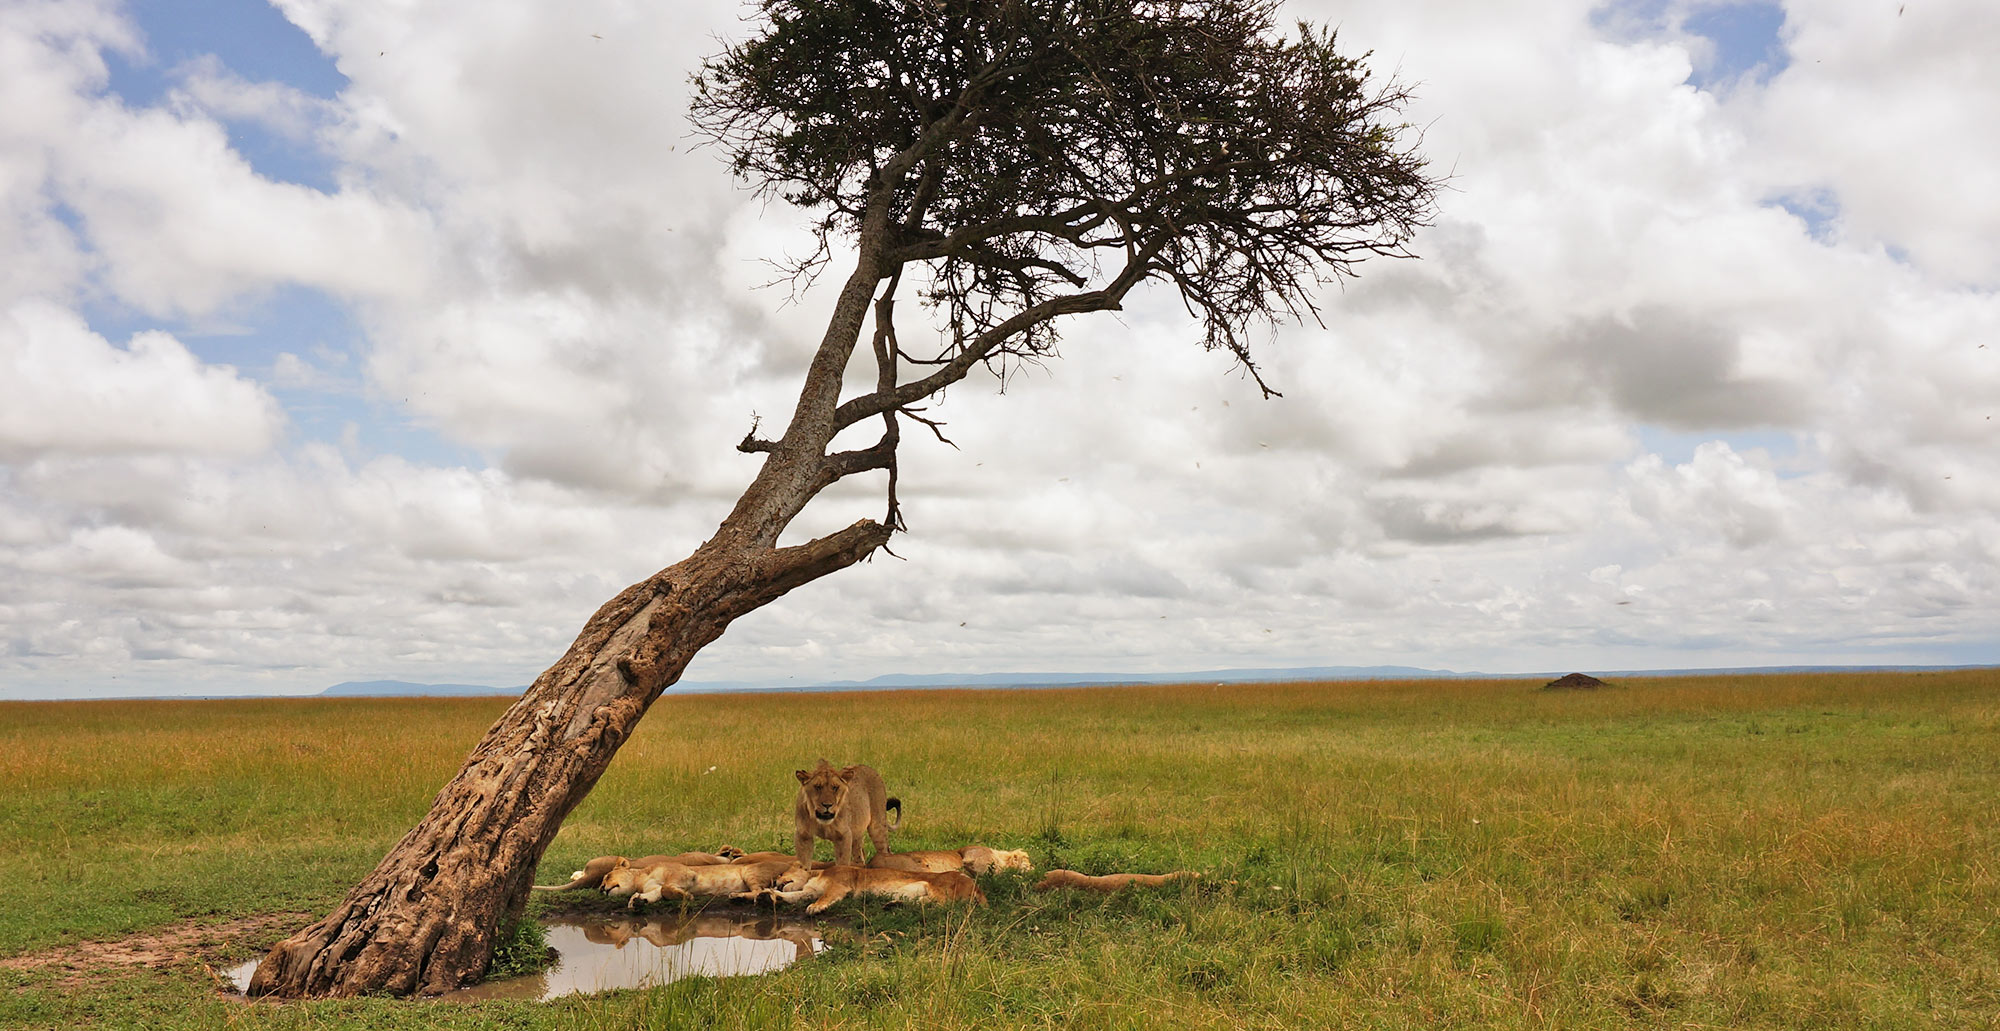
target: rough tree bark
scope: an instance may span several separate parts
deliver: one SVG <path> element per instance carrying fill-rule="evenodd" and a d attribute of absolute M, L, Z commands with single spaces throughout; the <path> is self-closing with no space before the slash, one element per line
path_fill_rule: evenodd
<path fill-rule="evenodd" d="M 476 981 L 492 957 L 494 929 L 521 912 L 536 865 L 568 813 L 585 797 L 652 702 L 675 680 L 699 649 L 719 636 L 732 620 L 797 585 L 860 560 L 889 540 L 888 527 L 870 519 L 810 544 L 757 554 L 726 528 L 692 556 L 623 591 L 594 615 L 562 660 L 543 674 L 482 739 L 455 778 L 436 797 L 429 812 L 329 916 L 275 947 L 253 974 L 251 994 L 344 995 L 364 992 L 439 993 Z"/>
<path fill-rule="evenodd" d="M 273 947 L 251 977 L 250 995 L 436 994 L 478 981 L 492 958 L 496 928 L 522 911 L 539 860 L 570 811 L 586 796 L 653 701 L 678 678 L 698 650 L 719 637 L 733 620 L 812 580 L 859 562 L 887 543 L 897 520 L 893 491 L 886 521 L 865 520 L 796 547 L 777 547 L 782 530 L 822 488 L 849 474 L 893 468 L 896 431 L 892 417 L 882 440 L 868 449 L 829 454 L 842 376 L 886 267 L 880 243 L 886 204 L 863 236 L 856 270 L 844 287 L 786 436 L 775 442 L 745 437 L 742 450 L 769 453 L 761 471 L 713 536 L 686 559 L 626 589 L 595 613 L 560 661 L 543 673 L 487 733 L 421 820 L 331 914 Z M 885 319 L 890 309 L 886 296 L 875 307 Z"/>

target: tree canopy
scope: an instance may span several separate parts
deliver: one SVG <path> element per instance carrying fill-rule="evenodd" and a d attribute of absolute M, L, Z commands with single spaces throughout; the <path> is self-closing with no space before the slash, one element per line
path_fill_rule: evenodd
<path fill-rule="evenodd" d="M 842 412 L 842 425 L 928 395 L 982 360 L 1052 353 L 1060 314 L 1115 307 L 1134 284 L 1149 279 L 1168 281 L 1203 327 L 1206 347 L 1225 349 L 1256 376 L 1249 333 L 1260 321 L 1316 315 L 1313 292 L 1369 255 L 1397 255 L 1425 220 L 1437 185 L 1416 150 L 1419 134 L 1399 119 L 1407 88 L 1373 82 L 1362 60 L 1339 54 L 1334 33 L 1301 24 L 1289 35 L 1275 27 L 1276 0 L 760 0 L 763 32 L 711 59 L 696 78 L 695 122 L 751 185 L 813 211 L 822 248 L 801 270 L 825 260 L 834 239 L 854 242 L 879 281 L 916 262 L 927 266 L 919 297 L 940 315 L 946 338 L 940 353 L 903 356 L 937 369 Z"/>

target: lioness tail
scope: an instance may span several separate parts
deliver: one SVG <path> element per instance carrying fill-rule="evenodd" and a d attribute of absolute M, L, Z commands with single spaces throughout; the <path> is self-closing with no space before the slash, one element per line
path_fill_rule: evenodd
<path fill-rule="evenodd" d="M 902 809 L 900 799 L 894 796 L 887 798 L 885 805 L 885 810 L 894 810 L 896 815 L 894 820 L 889 823 L 890 827 L 895 828 L 900 826 L 900 821 Z"/>

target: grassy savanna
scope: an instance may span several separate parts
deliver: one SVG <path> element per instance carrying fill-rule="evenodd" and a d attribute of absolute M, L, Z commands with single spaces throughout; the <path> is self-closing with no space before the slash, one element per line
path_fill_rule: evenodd
<path fill-rule="evenodd" d="M 281 932 L 196 949 L 161 967 L 80 972 L 28 964 L 0 965 L 0 1026 L 608 1028 L 653 1027 L 1993 1027 L 2000 1015 L 2000 672 L 1635 679 L 1599 692 L 1546 693 L 1518 680 L 1035 691 L 664 697 L 550 850 L 541 881 L 559 879 L 589 856 L 720 846 L 788 848 L 792 771 L 820 758 L 877 765 L 906 806 L 898 849 L 981 843 L 1030 849 L 1039 864 L 1094 872 L 1202 869 L 1202 885 L 1105 897 L 1026 893 L 1021 879 L 992 880 L 987 910 L 839 907 L 855 930 L 823 958 L 768 977 L 713 980 L 551 1003 L 450 1004 L 385 999 L 247 1006 L 218 997 L 207 965 L 246 958 Z M 323 913 L 413 822 L 503 704 L 490 700 L 11 703 L 0 715 L 0 957 L 42 954 L 65 943 L 277 912 Z"/>

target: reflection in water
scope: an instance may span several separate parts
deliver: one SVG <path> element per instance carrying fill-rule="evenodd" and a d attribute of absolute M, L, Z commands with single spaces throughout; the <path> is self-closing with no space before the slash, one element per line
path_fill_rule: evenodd
<path fill-rule="evenodd" d="M 703 913 L 679 914 L 573 914 L 543 917 L 548 945 L 558 953 L 554 966 L 540 974 L 486 983 L 443 996 L 452 1000 L 507 999 L 551 999 L 571 994 L 662 985 L 689 976 L 736 976 L 771 972 L 811 956 L 824 947 L 813 922 L 803 917 L 765 913 Z M 246 990 L 256 960 L 229 971 L 238 991 Z"/>

